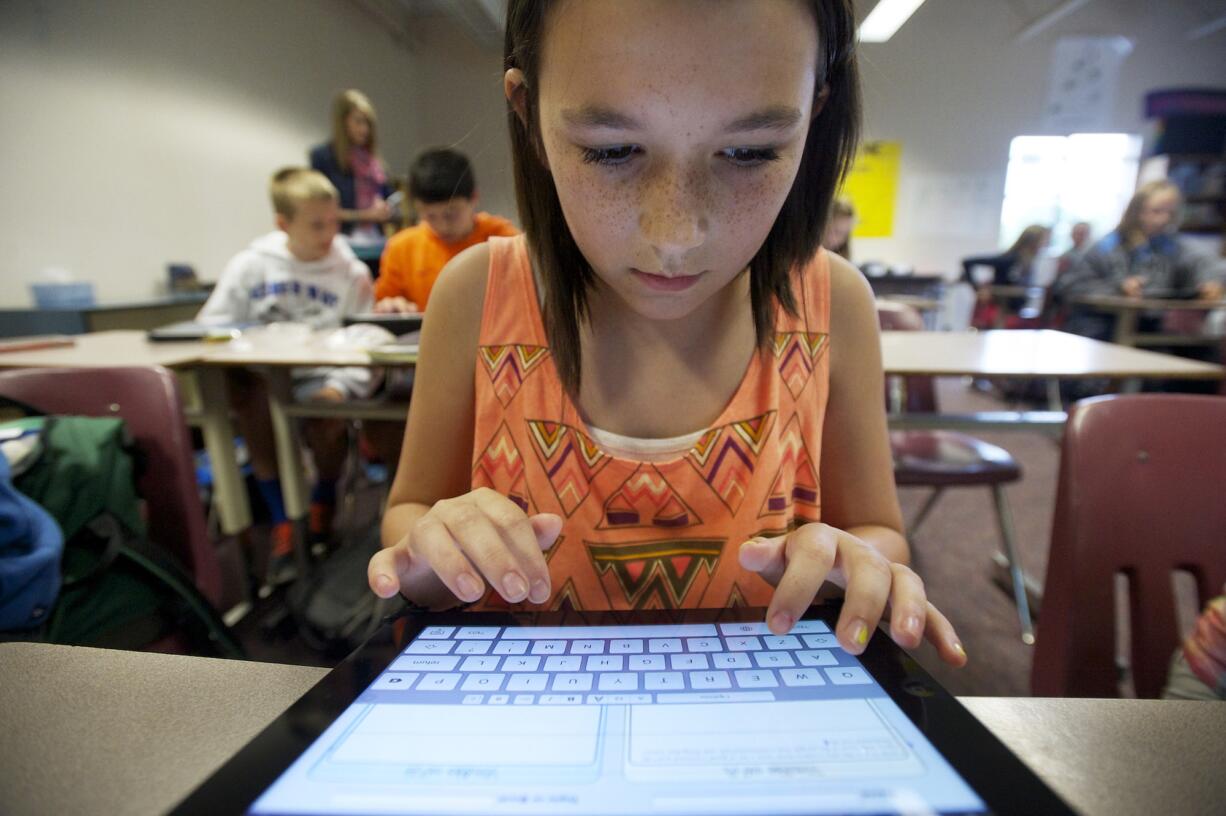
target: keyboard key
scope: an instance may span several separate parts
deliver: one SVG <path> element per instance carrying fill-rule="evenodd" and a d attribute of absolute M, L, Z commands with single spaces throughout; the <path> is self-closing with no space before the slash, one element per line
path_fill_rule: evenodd
<path fill-rule="evenodd" d="M 773 672 L 766 670 L 741 670 L 734 672 L 737 684 L 741 688 L 773 688 L 779 686 Z"/>
<path fill-rule="evenodd" d="M 691 652 L 717 652 L 723 649 L 721 641 L 717 638 L 690 638 L 686 640 L 686 648 Z"/>
<path fill-rule="evenodd" d="M 532 694 L 519 694 L 514 697 L 513 702 L 514 705 L 531 705 L 536 701 L 536 696 Z"/>
<path fill-rule="evenodd" d="M 771 650 L 792 649 L 801 649 L 801 644 L 799 639 L 791 635 L 781 636 L 775 636 L 765 636 L 761 639 L 766 648 Z"/>
<path fill-rule="evenodd" d="M 594 655 L 586 659 L 586 670 L 600 672 L 617 672 L 623 670 L 624 659 L 622 655 Z"/>
<path fill-rule="evenodd" d="M 779 674 L 785 685 L 791 687 L 801 687 L 825 685 L 825 681 L 816 668 L 780 669 Z"/>
<path fill-rule="evenodd" d="M 712 655 L 712 660 L 714 668 L 724 669 L 747 668 L 751 668 L 752 664 L 748 654 L 743 652 L 733 652 L 731 653 L 721 653 Z"/>
<path fill-rule="evenodd" d="M 492 640 L 496 638 L 501 630 L 501 627 L 461 627 L 459 631 L 455 636 L 458 640 L 474 639 L 487 640 Z"/>
<path fill-rule="evenodd" d="M 802 666 L 831 666 L 839 663 L 830 650 L 811 650 L 809 651 L 799 651 L 794 654 Z"/>
<path fill-rule="evenodd" d="M 528 647 L 528 641 L 522 640 L 504 640 L 496 642 L 491 653 L 501 655 L 522 655 L 526 654 Z"/>
<path fill-rule="evenodd" d="M 488 703 L 492 705 L 501 705 L 509 703 L 509 696 L 504 694 L 494 694 L 489 697 Z"/>
<path fill-rule="evenodd" d="M 724 689 L 731 688 L 731 683 L 728 673 L 724 671 L 711 671 L 709 672 L 689 672 L 688 677 L 691 688 L 696 690 L 703 689 Z"/>
<path fill-rule="evenodd" d="M 413 683 L 420 675 L 415 672 L 391 672 L 389 671 L 380 676 L 370 687 L 373 690 L 406 691 L 411 687 Z"/>
<path fill-rule="evenodd" d="M 468 640 L 457 642 L 454 654 L 469 655 L 482 655 L 488 653 L 491 647 L 491 641 L 485 640 Z"/>
<path fill-rule="evenodd" d="M 763 648 L 761 642 L 757 637 L 749 636 L 737 636 L 727 638 L 727 648 L 731 651 L 759 651 Z"/>
<path fill-rule="evenodd" d="M 555 672 L 576 672 L 581 670 L 582 662 L 582 658 L 575 656 L 559 656 L 545 658 L 544 671 Z"/>
<path fill-rule="evenodd" d="M 538 670 L 541 658 L 534 656 L 511 656 L 504 659 L 502 667 L 502 672 L 534 672 Z"/>
<path fill-rule="evenodd" d="M 571 645 L 570 653 L 576 655 L 584 655 L 603 654 L 605 643 L 603 640 L 574 640 Z"/>
<path fill-rule="evenodd" d="M 554 691 L 568 692 L 585 691 L 590 691 L 592 684 L 592 675 L 587 674 L 565 673 L 554 675 L 554 679 L 551 688 Z"/>
<path fill-rule="evenodd" d="M 833 669 L 828 668 L 824 670 L 833 684 L 841 685 L 872 684 L 872 677 L 862 668 L 857 666 L 855 667 L 844 667 Z"/>
<path fill-rule="evenodd" d="M 417 691 L 449 691 L 454 690 L 461 677 L 459 673 L 427 673 L 419 682 L 417 686 Z"/>
<path fill-rule="evenodd" d="M 636 671 L 653 671 L 665 669 L 665 659 L 663 655 L 631 655 L 629 658 L 629 669 Z"/>
<path fill-rule="evenodd" d="M 644 675 L 644 687 L 648 690 L 677 690 L 684 689 L 684 684 L 683 675 L 679 672 L 651 672 Z"/>
<path fill-rule="evenodd" d="M 831 631 L 829 627 L 824 621 L 818 620 L 800 620 L 795 623 L 791 631 L 791 634 L 801 635 L 806 634 L 826 633 Z"/>
<path fill-rule="evenodd" d="M 454 641 L 444 640 L 416 640 L 408 645 L 404 652 L 406 654 L 428 654 L 437 655 L 450 653 L 454 645 Z"/>
<path fill-rule="evenodd" d="M 648 704 L 652 703 L 652 698 L 650 694 L 620 693 L 609 694 L 605 693 L 587 694 L 587 704 L 612 705 L 625 705 Z"/>
<path fill-rule="evenodd" d="M 500 658 L 493 656 L 472 656 L 465 659 L 460 667 L 461 671 L 470 672 L 492 672 L 497 669 Z"/>
<path fill-rule="evenodd" d="M 682 650 L 680 638 L 653 638 L 648 641 L 649 649 L 650 653 L 666 653 L 679 652 Z"/>
<path fill-rule="evenodd" d="M 674 654 L 670 655 L 670 668 L 677 670 L 706 669 L 710 668 L 706 654 Z"/>
<path fill-rule="evenodd" d="M 506 676 L 498 673 L 479 673 L 467 675 L 461 688 L 464 691 L 499 691 Z"/>
<path fill-rule="evenodd" d="M 719 626 L 720 633 L 727 637 L 737 636 L 768 635 L 772 633 L 764 621 L 752 622 L 722 623 Z"/>
<path fill-rule="evenodd" d="M 469 694 L 464 696 L 461 702 L 465 705 L 480 705 L 484 700 L 484 695 L 480 694 Z"/>
<path fill-rule="evenodd" d="M 669 703 L 715 703 L 738 702 L 768 702 L 775 699 L 773 692 L 767 691 L 696 691 L 694 692 L 668 693 L 660 693 L 656 695 L 657 702 L 662 704 Z"/>
<path fill-rule="evenodd" d="M 548 680 L 548 675 L 544 674 L 510 674 L 506 686 L 506 691 L 542 691 L 546 689 Z"/>
<path fill-rule="evenodd" d="M 564 654 L 566 650 L 567 642 L 562 640 L 544 640 L 534 642 L 531 651 L 533 655 L 551 655 Z"/>
<path fill-rule="evenodd" d="M 801 636 L 806 646 L 811 649 L 820 649 L 841 648 L 834 634 L 829 633 L 825 634 L 808 634 Z"/>
<path fill-rule="evenodd" d="M 643 639 L 615 639 L 610 641 L 609 648 L 610 653 L 617 654 L 638 654 L 643 652 Z"/>
<path fill-rule="evenodd" d="M 454 670 L 461 659 L 455 656 L 404 655 L 395 659 L 389 668 L 394 671 L 417 670 L 445 672 Z"/>
<path fill-rule="evenodd" d="M 634 673 L 621 673 L 611 672 L 599 674 L 599 691 L 616 692 L 638 691 L 638 675 Z"/>
<path fill-rule="evenodd" d="M 568 704 L 580 704 L 584 701 L 582 694 L 548 694 L 541 695 L 539 699 L 541 704 L 547 705 Z"/>
<path fill-rule="evenodd" d="M 758 652 L 753 655 L 756 665 L 761 668 L 772 668 L 793 667 L 796 665 L 790 653 L 783 651 L 777 652 Z"/>
<path fill-rule="evenodd" d="M 428 639 L 448 639 L 454 631 L 456 627 L 442 626 L 430 626 L 423 629 L 417 638 Z"/>

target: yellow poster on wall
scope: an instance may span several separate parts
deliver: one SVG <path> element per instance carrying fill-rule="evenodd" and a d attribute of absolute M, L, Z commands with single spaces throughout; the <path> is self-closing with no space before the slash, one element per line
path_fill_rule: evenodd
<path fill-rule="evenodd" d="M 880 141 L 863 142 L 840 194 L 849 199 L 857 211 L 853 237 L 876 238 L 892 236 L 895 203 L 897 191 L 901 146 L 900 142 Z"/>

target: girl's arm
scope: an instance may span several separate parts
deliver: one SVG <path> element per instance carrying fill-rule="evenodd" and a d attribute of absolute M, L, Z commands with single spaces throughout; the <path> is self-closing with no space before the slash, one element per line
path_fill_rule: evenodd
<path fill-rule="evenodd" d="M 491 490 L 471 491 L 471 461 L 474 442 L 475 369 L 489 262 L 489 246 L 483 243 L 458 255 L 442 271 L 430 298 L 429 318 L 424 322 L 410 412 L 399 465 L 382 523 L 382 550 L 372 558 L 367 573 L 371 588 L 383 598 L 400 591 L 415 604 L 440 609 L 482 597 L 487 580 L 509 601 L 545 601 L 549 595 L 549 574 L 541 549 L 552 544 L 560 531 L 561 519 L 547 515 L 527 517 L 517 505 Z"/>

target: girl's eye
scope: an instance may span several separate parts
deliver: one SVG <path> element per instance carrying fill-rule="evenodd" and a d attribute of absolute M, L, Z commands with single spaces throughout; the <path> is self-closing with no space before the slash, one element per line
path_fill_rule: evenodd
<path fill-rule="evenodd" d="M 640 149 L 633 145 L 622 145 L 613 147 L 599 148 L 582 148 L 582 158 L 585 163 L 597 164 L 609 166 L 620 165 L 630 160 L 634 154 L 638 153 Z"/>
<path fill-rule="evenodd" d="M 728 148 L 719 152 L 722 156 L 735 166 L 742 167 L 752 167 L 780 159 L 778 151 L 772 148 Z"/>

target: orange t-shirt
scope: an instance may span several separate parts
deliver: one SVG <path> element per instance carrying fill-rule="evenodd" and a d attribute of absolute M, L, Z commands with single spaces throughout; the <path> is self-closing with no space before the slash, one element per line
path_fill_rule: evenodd
<path fill-rule="evenodd" d="M 688 450 L 662 461 L 638 461 L 602 450 L 562 386 L 550 354 L 525 241 L 523 237 L 490 241 L 490 263 L 475 375 L 475 430 L 471 486 L 498 490 L 530 514 L 549 512 L 564 517 L 561 536 L 546 553 L 553 593 L 546 606 L 582 610 L 767 606 L 774 591 L 760 576 L 739 566 L 738 545 L 756 535 L 774 536 L 821 518 L 819 463 L 828 389 L 829 263 L 823 250 L 794 277 L 798 315 L 779 312 L 770 348 L 754 356 L 738 389 L 719 417 Z M 475 608 L 504 609 L 509 605 L 491 589 Z"/>
<path fill-rule="evenodd" d="M 484 242 L 493 236 L 514 236 L 519 232 L 511 222 L 503 218 L 480 212 L 474 216 L 475 225 L 473 231 L 460 242 L 446 243 L 424 222 L 398 232 L 387 243 L 380 260 L 380 274 L 375 283 L 375 300 L 399 296 L 415 302 L 420 310 L 425 310 L 430 293 L 441 270 L 453 257 L 469 247 Z"/>

